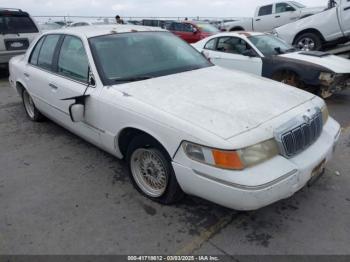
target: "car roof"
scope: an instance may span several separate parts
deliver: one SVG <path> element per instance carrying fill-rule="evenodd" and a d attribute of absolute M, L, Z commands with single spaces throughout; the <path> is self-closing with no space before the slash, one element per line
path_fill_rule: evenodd
<path fill-rule="evenodd" d="M 143 26 L 133 25 L 122 25 L 115 24 L 111 25 L 97 25 L 77 27 L 69 27 L 52 31 L 45 32 L 44 34 L 53 34 L 51 33 L 60 34 L 70 34 L 78 36 L 84 38 L 89 38 L 103 35 L 123 33 L 134 32 L 160 31 L 167 31 L 165 30 L 160 28 Z"/>

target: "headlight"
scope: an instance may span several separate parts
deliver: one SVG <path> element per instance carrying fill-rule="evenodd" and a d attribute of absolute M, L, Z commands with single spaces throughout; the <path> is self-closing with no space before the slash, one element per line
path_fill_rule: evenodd
<path fill-rule="evenodd" d="M 182 145 L 185 152 L 187 156 L 193 160 L 209 165 L 214 166 L 219 168 L 235 170 L 241 170 L 248 167 L 256 165 L 265 161 L 279 154 L 277 143 L 274 139 L 270 139 L 261 143 L 242 149 L 229 151 L 227 150 L 223 150 L 215 149 L 187 142 L 184 142 Z"/>
<path fill-rule="evenodd" d="M 327 106 L 328 105 L 324 105 L 321 109 L 322 114 L 323 124 L 325 125 L 329 117 L 329 112 Z"/>

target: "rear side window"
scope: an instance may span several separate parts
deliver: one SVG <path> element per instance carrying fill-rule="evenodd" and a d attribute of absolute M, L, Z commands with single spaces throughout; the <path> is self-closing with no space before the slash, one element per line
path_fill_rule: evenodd
<path fill-rule="evenodd" d="M 266 5 L 268 6 L 263 6 L 260 8 L 258 16 L 272 15 L 270 14 L 272 14 L 272 10 L 273 6 L 271 5 Z"/>
<path fill-rule="evenodd" d="M 59 56 L 58 61 L 58 73 L 78 81 L 87 82 L 88 76 L 88 59 L 82 42 L 79 38 L 71 36 L 66 36 L 63 42 Z"/>
<path fill-rule="evenodd" d="M 9 12 L 11 13 L 5 13 L 7 14 L 0 13 L 0 33 L 37 33 L 38 31 L 37 27 L 29 16 L 21 14 L 17 14 L 13 13 Z"/>
<path fill-rule="evenodd" d="M 43 43 L 39 54 L 38 61 L 37 65 L 43 68 L 48 70 L 52 70 L 53 60 L 54 53 L 58 42 L 60 38 L 60 35 L 47 35 Z"/>
<path fill-rule="evenodd" d="M 43 43 L 45 39 L 45 36 L 41 38 L 37 43 L 33 51 L 32 52 L 30 59 L 30 61 L 29 62 L 34 65 L 37 65 L 38 61 L 39 53 Z"/>

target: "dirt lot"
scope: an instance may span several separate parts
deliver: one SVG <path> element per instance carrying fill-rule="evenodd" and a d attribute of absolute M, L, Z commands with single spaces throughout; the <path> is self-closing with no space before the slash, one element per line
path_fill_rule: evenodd
<path fill-rule="evenodd" d="M 236 212 L 193 197 L 187 197 L 177 206 L 161 206 L 142 197 L 133 188 L 127 177 L 125 164 L 63 129 L 50 121 L 39 123 L 30 122 L 26 117 L 20 99 L 13 90 L 9 88 L 6 77 L 1 77 L 0 82 L 0 254 L 207 254 L 350 254 L 350 91 L 334 97 L 328 101 L 331 115 L 341 123 L 343 132 L 335 157 L 328 167 L 325 175 L 312 188 L 305 188 L 292 197 L 260 210 L 252 212 Z"/>

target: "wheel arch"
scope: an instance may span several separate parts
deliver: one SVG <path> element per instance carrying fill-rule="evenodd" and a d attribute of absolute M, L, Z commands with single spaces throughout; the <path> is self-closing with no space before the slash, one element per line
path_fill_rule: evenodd
<path fill-rule="evenodd" d="M 128 147 L 133 139 L 139 136 L 145 135 L 146 136 L 158 143 L 164 150 L 168 155 L 170 159 L 172 159 L 172 155 L 167 148 L 166 143 L 157 135 L 155 133 L 148 130 L 147 131 L 137 127 L 133 127 L 129 126 L 122 129 L 119 133 L 115 138 L 115 146 L 120 152 L 123 158 L 127 157 L 126 156 L 127 151 Z"/>
<path fill-rule="evenodd" d="M 293 46 L 294 44 L 295 46 L 297 38 L 303 34 L 308 33 L 313 33 L 319 36 L 322 42 L 326 41 L 325 40 L 321 32 L 318 30 L 314 28 L 307 28 L 309 29 L 305 29 L 296 34 L 296 35 L 293 40 Z"/>
<path fill-rule="evenodd" d="M 27 89 L 25 85 L 24 85 L 22 81 L 18 80 L 17 80 L 15 84 L 15 87 L 17 92 L 19 96 L 22 96 L 22 93 L 24 89 Z"/>

